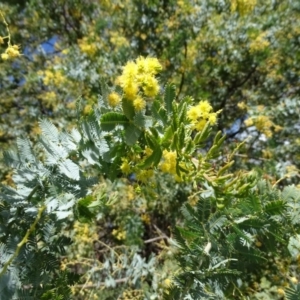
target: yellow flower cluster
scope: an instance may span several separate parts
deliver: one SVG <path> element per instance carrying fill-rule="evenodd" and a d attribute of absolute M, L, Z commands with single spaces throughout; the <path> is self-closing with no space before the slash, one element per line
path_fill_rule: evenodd
<path fill-rule="evenodd" d="M 258 0 L 231 0 L 231 11 L 233 12 L 238 11 L 241 15 L 245 15 L 251 12 L 255 8 L 257 1 Z"/>
<path fill-rule="evenodd" d="M 89 115 L 92 111 L 93 110 L 92 105 L 88 104 L 83 108 L 83 115 L 87 116 L 88 115 Z"/>
<path fill-rule="evenodd" d="M 70 247 L 68 250 L 69 255 L 67 259 L 68 263 L 72 264 L 71 260 L 76 258 L 76 261 L 81 260 L 81 257 L 88 257 L 92 254 L 93 250 L 94 250 L 92 246 L 94 241 L 98 241 L 98 235 L 96 226 L 92 223 L 86 224 L 88 223 L 81 223 L 77 221 L 74 224 L 74 230 L 69 233 L 71 238 L 74 242 Z"/>
<path fill-rule="evenodd" d="M 114 46 L 119 47 L 128 47 L 129 45 L 129 43 L 125 36 L 123 36 L 118 32 L 114 31 L 110 31 L 112 32 L 109 32 L 110 36 L 110 41 Z"/>
<path fill-rule="evenodd" d="M 149 215 L 150 214 L 145 213 L 141 215 L 141 220 L 146 224 L 150 224 L 151 220 L 151 219 Z"/>
<path fill-rule="evenodd" d="M 211 125 L 215 125 L 217 121 L 217 116 L 220 111 L 219 111 L 215 113 L 212 112 L 212 107 L 209 103 L 209 102 L 205 100 L 206 101 L 200 101 L 198 105 L 194 106 L 193 106 L 188 110 L 187 115 L 188 119 L 190 120 L 194 130 L 201 131 L 208 121 Z"/>
<path fill-rule="evenodd" d="M 9 45 L 5 51 L 5 52 L 1 54 L 1 58 L 4 60 L 6 60 L 14 58 L 21 56 L 20 52 L 19 51 L 19 46 L 17 45 Z M 3 41 L 3 38 L 2 39 Z"/>
<path fill-rule="evenodd" d="M 283 129 L 281 128 L 283 127 L 274 124 L 270 119 L 269 117 L 264 115 L 260 115 L 255 118 L 249 118 L 244 121 L 245 125 L 249 127 L 250 126 L 254 125 L 257 129 L 258 130 L 264 134 L 265 134 L 265 136 L 269 138 L 273 136 L 272 128 L 277 132 Z"/>
<path fill-rule="evenodd" d="M 128 289 L 124 291 L 121 297 L 117 299 L 124 300 L 138 300 L 145 299 L 145 297 L 143 291 L 144 290 L 134 290 Z"/>
<path fill-rule="evenodd" d="M 38 97 L 47 108 L 52 108 L 52 109 L 56 106 L 58 101 L 57 100 L 57 95 L 52 91 L 47 91 L 45 92 L 40 94 Z"/>
<path fill-rule="evenodd" d="M 150 148 L 146 146 L 144 150 L 144 154 L 146 158 L 150 156 L 153 152 L 154 151 Z M 299 140 L 300 142 L 300 139 Z"/>
<path fill-rule="evenodd" d="M 239 109 L 240 108 L 242 110 L 247 110 L 248 108 L 247 104 L 243 101 L 241 103 L 240 101 L 237 105 Z"/>
<path fill-rule="evenodd" d="M 144 109 L 146 105 L 146 102 L 143 96 L 148 97 L 154 97 L 158 94 L 159 90 L 159 85 L 158 81 L 155 76 L 162 68 L 161 64 L 159 62 L 156 58 L 146 57 L 139 57 L 135 62 L 131 61 L 126 64 L 123 68 L 122 75 L 118 77 L 118 82 L 124 91 L 124 95 L 128 100 L 133 101 L 133 105 L 136 111 L 140 111 Z"/>
<path fill-rule="evenodd" d="M 280 296 L 284 296 L 285 294 L 285 293 L 284 289 L 280 288 L 279 289 L 278 287 L 277 292 Z"/>
<path fill-rule="evenodd" d="M 254 123 L 257 129 L 266 135 L 266 137 L 271 137 L 272 135 L 271 127 L 274 125 L 272 121 L 267 116 L 261 115 L 262 116 L 258 116 L 255 120 Z"/>
<path fill-rule="evenodd" d="M 95 42 L 91 42 L 87 37 L 82 38 L 84 39 L 79 39 L 78 41 L 78 45 L 81 51 L 89 56 L 93 57 L 96 53 L 97 51 L 97 47 Z"/>
<path fill-rule="evenodd" d="M 143 183 L 149 182 L 149 178 L 150 180 L 154 175 L 154 171 L 151 169 L 147 169 L 149 170 L 138 170 L 136 176 L 137 180 L 142 182 Z"/>
<path fill-rule="evenodd" d="M 11 38 L 9 29 L 8 24 L 5 19 L 4 15 L 3 14 L 1 10 L 0 12 L 0 16 L 2 17 L 4 25 L 6 26 L 7 33 L 8 35 L 4 37 L 1 37 L 0 35 L 0 45 L 3 44 L 4 44 L 4 40 L 7 39 L 7 47 L 4 53 L 1 54 L 1 58 L 4 60 L 6 60 L 14 58 L 21 56 L 18 45 L 11 45 Z"/>
<path fill-rule="evenodd" d="M 253 53 L 262 51 L 266 49 L 270 44 L 268 40 L 266 40 L 266 32 L 264 32 L 259 35 L 250 43 L 249 48 L 250 53 Z"/>
<path fill-rule="evenodd" d="M 131 167 L 129 163 L 127 158 L 122 158 L 122 163 L 120 167 L 121 171 L 126 175 L 128 175 L 131 171 L 132 173 Z"/>
<path fill-rule="evenodd" d="M 63 74 L 61 70 L 55 70 L 47 69 L 43 71 L 39 71 L 38 73 L 42 78 L 43 82 L 45 85 L 49 85 L 60 86 L 65 84 L 66 82 L 66 78 Z"/>
<path fill-rule="evenodd" d="M 112 235 L 114 235 L 116 239 L 121 240 L 125 240 L 126 238 L 126 231 L 124 230 L 119 229 L 121 230 L 119 230 L 115 229 L 112 231 Z"/>
<path fill-rule="evenodd" d="M 120 95 L 115 92 L 113 92 L 109 94 L 108 97 L 108 103 L 111 107 L 115 107 L 119 104 L 121 100 Z"/>
<path fill-rule="evenodd" d="M 177 155 L 175 151 L 170 151 L 164 150 L 163 153 L 163 161 L 164 162 L 160 163 L 160 168 L 162 171 L 162 172 L 176 175 L 176 169 Z"/>
<path fill-rule="evenodd" d="M 164 283 L 164 286 L 168 288 L 172 285 L 172 280 L 170 278 L 166 278 L 163 283 Z"/>

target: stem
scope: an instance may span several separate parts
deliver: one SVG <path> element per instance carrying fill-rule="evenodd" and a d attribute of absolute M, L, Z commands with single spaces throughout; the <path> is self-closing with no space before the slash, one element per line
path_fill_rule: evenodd
<path fill-rule="evenodd" d="M 286 175 L 284 175 L 284 176 L 277 180 L 272 186 L 273 189 L 278 183 L 279 183 L 283 180 L 289 177 Z"/>
<path fill-rule="evenodd" d="M 11 37 L 8 24 L 7 21 L 6 21 L 4 16 L 1 10 L 0 9 L 0 14 L 3 20 L 4 25 L 5 24 L 8 36 L 7 35 L 8 41 L 8 46 L 12 45 L 11 44 Z"/>
<path fill-rule="evenodd" d="M 3 268 L 0 273 L 0 277 L 4 275 L 6 273 L 7 269 L 12 263 L 14 259 L 18 256 L 21 249 L 23 245 L 25 245 L 27 242 L 28 238 L 33 231 L 34 231 L 37 224 L 41 217 L 44 210 L 45 210 L 46 206 L 43 206 L 39 208 L 37 216 L 35 220 L 28 230 L 27 231 L 23 239 L 19 242 L 15 251 L 8 261 L 4 264 Z"/>
<path fill-rule="evenodd" d="M 72 287 L 79 289 L 84 289 L 99 288 L 99 286 L 105 286 L 105 282 L 100 282 L 96 284 L 81 284 L 75 285 Z M 126 283 L 129 279 L 128 277 L 124 277 L 126 278 L 116 279 L 114 280 L 116 284 Z"/>
<path fill-rule="evenodd" d="M 164 235 L 164 236 L 155 237 L 144 241 L 145 245 L 147 243 L 151 243 L 157 241 L 158 240 L 165 239 L 169 239 L 169 237 Z"/>

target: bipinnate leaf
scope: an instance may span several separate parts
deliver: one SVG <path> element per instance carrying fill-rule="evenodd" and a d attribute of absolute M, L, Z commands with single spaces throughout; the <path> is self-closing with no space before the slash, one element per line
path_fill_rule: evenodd
<path fill-rule="evenodd" d="M 100 122 L 101 126 L 104 131 L 110 131 L 114 130 L 117 125 L 124 125 L 124 126 L 129 124 L 129 121 L 127 117 L 122 114 L 114 112 L 110 112 L 101 116 Z"/>
<path fill-rule="evenodd" d="M 296 285 L 291 286 L 293 287 L 288 287 L 285 291 L 285 295 L 287 300 L 299 300 L 300 298 L 300 284 L 296 284 Z"/>
<path fill-rule="evenodd" d="M 126 128 L 125 133 L 125 141 L 127 145 L 132 145 L 136 143 L 142 132 L 140 129 L 133 124 L 132 124 Z"/>
<path fill-rule="evenodd" d="M 42 130 L 43 135 L 47 137 L 47 138 L 53 142 L 59 142 L 59 132 L 57 128 L 49 121 L 45 119 L 42 119 L 40 122 L 41 132 Z"/>
<path fill-rule="evenodd" d="M 122 107 L 124 114 L 129 120 L 133 120 L 135 115 L 135 110 L 133 105 L 133 101 L 131 101 L 125 98 L 123 98 L 122 103 Z"/>
<path fill-rule="evenodd" d="M 79 167 L 73 162 L 69 159 L 66 159 L 66 160 L 59 162 L 58 166 L 60 171 L 66 176 L 71 179 L 75 180 L 79 180 L 80 176 L 79 175 Z"/>

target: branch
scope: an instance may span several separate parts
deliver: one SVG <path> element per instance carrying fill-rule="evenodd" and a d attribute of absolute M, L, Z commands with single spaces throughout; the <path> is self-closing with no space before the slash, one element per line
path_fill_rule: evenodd
<path fill-rule="evenodd" d="M 238 154 L 234 154 L 234 156 L 235 156 L 248 159 L 252 159 L 262 161 L 268 161 L 271 159 L 268 159 L 260 157 L 249 157 L 248 155 Z"/>
<path fill-rule="evenodd" d="M 164 235 L 163 236 L 155 237 L 144 241 L 145 244 L 154 242 L 158 240 L 165 239 L 169 239 L 169 237 Z"/>
<path fill-rule="evenodd" d="M 242 81 L 236 84 L 234 84 L 229 87 L 227 95 L 225 96 L 220 105 L 218 109 L 219 110 L 223 109 L 225 107 L 227 99 L 233 94 L 236 90 L 237 89 L 241 87 L 251 78 L 252 74 L 256 71 L 257 65 L 255 65 L 245 77 Z"/>
<path fill-rule="evenodd" d="M 236 84 L 232 84 L 228 89 L 228 91 L 226 95 L 223 99 L 218 109 L 216 110 L 222 110 L 222 113 L 224 113 L 224 108 L 226 104 L 227 101 L 230 97 L 236 90 L 244 85 L 251 77 L 256 70 L 257 66 L 256 64 L 245 77 L 243 80 Z M 222 130 L 222 124 L 221 119 L 219 119 L 218 128 L 218 130 Z"/>
<path fill-rule="evenodd" d="M 0 9 L 0 14 L 2 18 L 4 24 L 5 24 L 8 36 L 5 38 L 8 38 L 8 46 L 12 45 L 11 44 L 11 36 L 8 23 L 7 22 L 4 16 L 4 15 Z"/>
<path fill-rule="evenodd" d="M 21 241 L 20 244 L 19 242 L 15 251 L 8 261 L 4 264 L 3 268 L 0 273 L 0 277 L 4 275 L 6 273 L 7 269 L 12 263 L 14 259 L 18 256 L 22 246 L 26 244 L 30 235 L 34 231 L 37 224 L 41 217 L 44 210 L 45 210 L 46 206 L 43 206 L 39 208 L 37 216 L 35 220 L 28 230 L 27 231 L 24 237 Z"/>
<path fill-rule="evenodd" d="M 73 288 L 87 289 L 94 288 L 98 288 L 100 286 L 105 286 L 105 282 L 100 282 L 96 284 L 82 284 L 74 285 Z M 125 283 L 130 279 L 127 277 L 119 279 L 114 279 L 115 283 L 119 284 L 121 283 Z"/>

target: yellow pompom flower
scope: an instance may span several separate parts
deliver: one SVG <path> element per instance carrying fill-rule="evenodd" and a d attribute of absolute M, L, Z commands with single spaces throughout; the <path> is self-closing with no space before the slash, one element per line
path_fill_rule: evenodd
<path fill-rule="evenodd" d="M 162 172 L 172 174 L 176 174 L 176 167 L 177 155 L 175 151 L 170 151 L 164 150 L 163 153 L 163 161 L 160 165 L 160 170 L 161 168 Z"/>
<path fill-rule="evenodd" d="M 167 277 L 164 281 L 164 286 L 168 288 L 172 285 L 172 280 L 168 278 Z"/>
<path fill-rule="evenodd" d="M 291 277 L 290 279 L 293 284 L 297 284 L 298 283 L 298 279 L 295 277 Z"/>
<path fill-rule="evenodd" d="M 152 76 L 156 75 L 158 72 L 162 70 L 162 67 L 157 58 L 151 58 L 149 57 L 145 58 L 141 56 L 140 57 L 136 59 L 136 63 L 139 75 L 140 74 L 148 74 Z"/>
<path fill-rule="evenodd" d="M 4 53 L 1 54 L 1 57 L 3 60 L 7 60 L 11 58 L 15 58 L 21 56 L 20 52 L 19 51 L 19 46 L 17 45 L 9 45 L 7 49 L 6 49 Z"/>
<path fill-rule="evenodd" d="M 244 121 L 244 122 L 247 127 L 249 127 L 253 125 L 254 123 L 252 118 L 249 118 Z"/>
<path fill-rule="evenodd" d="M 135 62 L 129 61 L 123 68 L 122 75 L 118 77 L 117 82 L 122 88 L 124 92 L 125 96 L 128 100 L 135 100 L 139 92 L 143 92 L 146 97 L 153 97 L 157 95 L 159 91 L 159 84 L 155 76 L 162 68 L 161 64 L 159 62 L 156 58 L 145 58 L 140 56 Z M 143 102 L 139 100 L 135 102 L 137 110 L 141 110 L 141 106 Z"/>
<path fill-rule="evenodd" d="M 212 107 L 207 100 L 203 100 L 205 101 L 200 101 L 198 105 L 197 106 L 202 115 L 205 116 L 209 114 L 212 109 Z"/>
<path fill-rule="evenodd" d="M 155 77 L 151 76 L 146 76 L 142 84 L 143 85 L 143 89 L 144 93 L 147 97 L 153 97 L 157 95 L 159 91 L 159 86 L 158 81 Z"/>
<path fill-rule="evenodd" d="M 285 294 L 285 292 L 282 288 L 278 288 L 277 291 L 278 294 L 282 296 L 286 295 Z"/>
<path fill-rule="evenodd" d="M 204 130 L 203 129 L 205 126 L 207 122 L 205 119 L 203 119 L 201 120 L 196 123 L 195 122 L 194 129 L 198 131 Z"/>
<path fill-rule="evenodd" d="M 12 45 L 14 46 L 10 46 L 6 49 L 5 53 L 7 53 L 9 57 L 9 58 L 13 58 L 17 57 L 21 55 L 19 51 L 19 46 L 17 45 Z"/>
<path fill-rule="evenodd" d="M 129 164 L 127 159 L 125 158 L 123 158 L 122 161 L 123 161 L 120 167 L 121 171 L 125 174 L 127 175 L 131 172 L 131 168 Z"/>
<path fill-rule="evenodd" d="M 136 59 L 136 61 L 137 69 L 139 74 L 143 74 L 148 72 L 148 65 L 147 60 L 143 57 L 141 56 Z"/>
<path fill-rule="evenodd" d="M 213 113 L 212 111 L 212 107 L 207 100 L 203 101 L 200 101 L 198 105 L 194 106 L 191 107 L 187 112 L 187 116 L 189 120 L 190 120 L 193 127 L 192 128 L 198 130 L 196 131 L 201 131 L 208 121 L 211 125 L 215 125 L 217 121 L 217 114 L 221 112 L 220 111 Z"/>
<path fill-rule="evenodd" d="M 134 79 L 136 76 L 138 72 L 138 70 L 137 66 L 133 61 L 129 61 L 123 68 L 123 71 L 122 76 L 124 76 L 124 78 L 130 79 Z"/>
<path fill-rule="evenodd" d="M 153 152 L 154 151 L 150 148 L 146 146 L 144 150 L 144 153 L 146 157 L 149 157 Z"/>
<path fill-rule="evenodd" d="M 86 115 L 90 114 L 92 111 L 92 106 L 89 104 L 85 105 L 85 106 L 83 110 L 83 114 Z"/>
<path fill-rule="evenodd" d="M 142 97 L 138 96 L 133 102 L 133 104 L 135 111 L 141 111 L 146 107 L 146 103 L 144 99 Z"/>
<path fill-rule="evenodd" d="M 217 121 L 217 114 L 215 113 L 211 113 L 208 118 L 211 125 L 215 125 Z"/>
<path fill-rule="evenodd" d="M 198 117 L 199 119 L 199 115 L 198 108 L 196 106 L 192 106 L 188 111 L 187 113 L 187 117 L 192 121 L 197 121 Z"/>
<path fill-rule="evenodd" d="M 121 99 L 119 95 L 120 94 L 115 93 L 117 92 L 113 92 L 109 94 L 108 97 L 108 103 L 111 107 L 115 107 L 120 103 Z"/>
<path fill-rule="evenodd" d="M 189 119 L 193 121 L 197 121 L 200 118 L 206 118 L 208 117 L 210 112 L 212 109 L 211 105 L 209 104 L 207 100 L 203 101 L 200 101 L 198 105 L 197 106 L 193 106 L 188 110 L 187 115 Z"/>
<path fill-rule="evenodd" d="M 8 60 L 9 59 L 9 55 L 7 53 L 3 53 L 2 52 L 1 57 L 3 60 Z"/>
<path fill-rule="evenodd" d="M 125 97 L 129 100 L 134 100 L 136 98 L 138 91 L 138 85 L 135 83 L 130 82 L 126 84 L 123 88 L 125 95 Z"/>
<path fill-rule="evenodd" d="M 149 57 L 147 59 L 149 71 L 151 74 L 155 75 L 162 70 L 162 66 L 159 62 L 157 58 L 153 58 Z"/>

